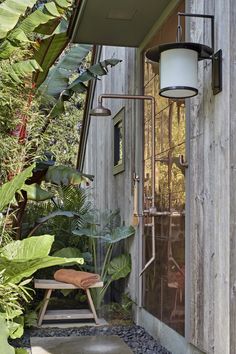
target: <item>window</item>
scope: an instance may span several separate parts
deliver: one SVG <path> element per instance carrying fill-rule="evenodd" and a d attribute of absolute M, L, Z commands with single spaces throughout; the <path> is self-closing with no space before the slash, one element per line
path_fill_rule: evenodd
<path fill-rule="evenodd" d="M 119 173 L 124 171 L 124 115 L 125 111 L 124 106 L 116 115 L 113 119 L 114 135 L 114 147 L 113 151 L 114 157 L 113 170 L 113 174 L 115 175 Z"/>

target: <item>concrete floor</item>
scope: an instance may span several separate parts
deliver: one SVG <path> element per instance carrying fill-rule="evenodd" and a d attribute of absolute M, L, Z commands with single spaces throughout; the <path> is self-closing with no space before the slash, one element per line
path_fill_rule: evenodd
<path fill-rule="evenodd" d="M 31 348 L 32 354 L 100 354 L 98 353 L 107 354 L 132 354 L 132 352 L 122 339 L 117 336 L 82 336 L 80 337 L 31 337 Z"/>

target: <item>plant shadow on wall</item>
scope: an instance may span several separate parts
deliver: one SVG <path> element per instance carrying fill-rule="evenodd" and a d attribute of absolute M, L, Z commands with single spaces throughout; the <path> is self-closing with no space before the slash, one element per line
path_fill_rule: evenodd
<path fill-rule="evenodd" d="M 92 254 L 93 262 L 93 271 L 101 275 L 101 279 L 104 283 L 104 287 L 101 289 L 91 289 L 96 308 L 99 310 L 105 295 L 109 287 L 113 281 L 117 281 L 121 279 L 126 278 L 131 271 L 131 255 L 128 253 L 123 253 L 124 246 L 123 241 L 129 237 L 134 236 L 135 232 L 134 228 L 131 226 L 121 226 L 119 210 L 113 211 L 106 211 L 102 213 L 96 213 L 93 222 L 88 222 L 85 228 L 78 228 L 73 231 L 73 235 L 75 235 L 78 240 L 86 238 L 89 242 L 89 247 Z"/>

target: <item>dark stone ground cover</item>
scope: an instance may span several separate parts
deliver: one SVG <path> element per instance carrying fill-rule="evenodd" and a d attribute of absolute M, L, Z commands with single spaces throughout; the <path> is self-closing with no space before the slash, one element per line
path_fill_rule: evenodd
<path fill-rule="evenodd" d="M 60 328 L 37 328 L 26 330 L 24 336 L 20 339 L 15 340 L 10 343 L 16 347 L 21 347 L 30 348 L 30 337 L 59 337 L 78 336 L 111 335 L 117 335 L 124 340 L 124 341 L 131 349 L 135 354 L 171 354 L 168 350 L 164 348 L 151 336 L 141 327 L 136 325 L 131 325 L 127 326 L 115 326 L 93 327 L 69 328 L 62 329 Z"/>

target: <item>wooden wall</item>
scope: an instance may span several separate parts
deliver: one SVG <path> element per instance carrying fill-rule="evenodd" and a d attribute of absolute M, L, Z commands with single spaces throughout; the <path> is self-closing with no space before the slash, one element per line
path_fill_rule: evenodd
<path fill-rule="evenodd" d="M 188 188 L 187 192 L 188 200 L 187 228 L 186 235 L 187 249 L 186 253 L 187 259 L 187 312 L 186 333 L 188 338 L 194 345 L 208 353 L 227 354 L 236 353 L 235 328 L 235 293 L 230 290 L 236 279 L 235 242 L 235 216 L 236 210 L 235 183 L 235 160 L 236 156 L 234 144 L 235 138 L 235 107 L 232 111 L 235 100 L 232 96 L 235 91 L 235 1 L 209 0 L 187 0 L 187 12 L 194 13 L 202 13 L 215 15 L 215 50 L 223 49 L 223 91 L 217 95 L 213 97 L 211 86 L 211 62 L 206 60 L 199 65 L 199 78 L 200 94 L 195 98 L 190 100 L 189 106 L 188 139 Z M 193 19 L 188 23 L 191 41 L 210 44 L 210 23 L 201 19 Z M 230 337 L 230 327 L 233 329 Z"/>

